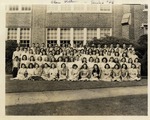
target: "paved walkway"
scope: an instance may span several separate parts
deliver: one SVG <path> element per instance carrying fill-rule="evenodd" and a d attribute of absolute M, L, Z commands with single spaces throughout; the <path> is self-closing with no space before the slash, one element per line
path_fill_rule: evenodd
<path fill-rule="evenodd" d="M 147 86 L 138 86 L 134 87 L 124 87 L 110 88 L 92 89 L 74 90 L 57 91 L 53 91 L 35 92 L 17 93 L 7 93 L 6 96 L 6 106 L 14 105 L 25 104 L 32 104 L 41 103 L 52 102 L 69 101 L 77 100 L 92 99 L 108 97 L 115 97 L 119 96 L 134 95 L 147 94 Z"/>

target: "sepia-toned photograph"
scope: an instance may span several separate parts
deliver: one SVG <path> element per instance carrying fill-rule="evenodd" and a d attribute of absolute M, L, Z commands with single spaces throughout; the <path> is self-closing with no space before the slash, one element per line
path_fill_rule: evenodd
<path fill-rule="evenodd" d="M 58 116 L 90 115 L 101 116 L 118 116 L 122 115 L 129 116 L 148 116 L 148 60 L 147 45 L 148 37 L 148 4 L 115 4 L 115 1 L 109 0 L 91 0 L 90 2 L 80 3 L 75 0 L 51 0 L 50 4 L 9 4 L 5 6 L 5 16 L 6 23 L 5 27 L 6 31 L 5 42 L 5 86 L 6 90 L 5 97 L 5 112 L 6 116 L 12 116 L 28 115 L 33 116 L 37 115 Z"/>

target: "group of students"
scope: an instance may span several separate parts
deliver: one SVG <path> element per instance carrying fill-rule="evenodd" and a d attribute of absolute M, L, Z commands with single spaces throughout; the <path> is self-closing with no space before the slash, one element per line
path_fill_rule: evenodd
<path fill-rule="evenodd" d="M 106 45 L 101 46 L 99 43 L 97 46 L 92 45 L 91 47 L 82 46 L 80 47 L 73 46 L 72 48 L 70 44 L 60 46 L 56 45 L 53 47 L 50 43 L 47 48 L 43 42 L 41 47 L 39 43 L 33 43 L 31 47 L 17 47 L 13 54 L 12 58 L 13 64 L 13 78 L 10 80 L 35 80 L 33 81 L 40 80 L 46 80 L 51 81 L 55 80 L 78 81 L 119 81 L 119 82 L 123 81 L 127 81 L 140 80 L 141 78 L 141 64 L 137 55 L 136 55 L 134 47 L 131 45 L 128 46 L 124 43 L 122 47 L 118 44 L 115 45 L 111 44 L 110 46 Z"/>

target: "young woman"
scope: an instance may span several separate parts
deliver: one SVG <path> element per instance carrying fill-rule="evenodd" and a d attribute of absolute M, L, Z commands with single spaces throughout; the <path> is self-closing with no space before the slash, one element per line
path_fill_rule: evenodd
<path fill-rule="evenodd" d="M 52 62 L 51 67 L 49 70 L 49 75 L 50 75 L 48 80 L 51 80 L 49 81 L 53 80 L 57 80 L 58 78 L 58 69 L 57 69 L 55 64 L 53 63 Z"/>
<path fill-rule="evenodd" d="M 19 68 L 19 64 L 20 64 L 18 56 L 16 56 L 13 60 L 13 64 L 12 68 L 13 78 L 17 77 L 17 75 Z"/>
<path fill-rule="evenodd" d="M 126 64 L 122 64 L 121 71 L 121 75 L 122 81 L 128 81 L 129 79 L 128 74 L 129 76 L 128 68 L 127 70 L 127 65 Z"/>
<path fill-rule="evenodd" d="M 101 71 L 99 68 L 100 67 L 96 64 L 94 64 L 91 76 L 91 81 L 98 81 L 100 79 Z"/>
<path fill-rule="evenodd" d="M 81 81 L 85 81 L 89 80 L 89 74 L 90 72 L 86 63 L 84 63 L 81 68 L 80 71 L 79 75 L 80 73 L 80 79 Z"/>
<path fill-rule="evenodd" d="M 113 69 L 115 65 L 114 58 L 112 57 L 110 57 L 108 64 L 109 64 L 111 69 Z"/>
<path fill-rule="evenodd" d="M 73 64 L 71 69 L 70 70 L 69 80 L 72 81 L 78 81 L 79 77 L 79 70 L 77 65 L 75 64 Z"/>
<path fill-rule="evenodd" d="M 46 62 L 44 65 L 43 71 L 41 76 L 44 80 L 48 80 L 49 78 L 49 69 L 50 69 L 48 64 Z"/>
<path fill-rule="evenodd" d="M 95 63 L 94 62 L 94 58 L 92 57 L 90 57 L 88 62 L 87 65 L 88 63 L 88 68 L 90 72 L 90 76 L 92 73 L 93 67 Z"/>
<path fill-rule="evenodd" d="M 120 65 L 118 64 L 116 64 L 113 69 L 112 72 L 112 81 L 116 81 L 121 82 L 121 72 Z"/>
<path fill-rule="evenodd" d="M 59 71 L 59 80 L 67 80 L 68 78 L 68 69 L 65 63 L 62 63 L 61 65 L 61 69 Z"/>
<path fill-rule="evenodd" d="M 135 64 L 131 64 L 131 68 L 129 70 L 129 80 L 133 81 L 136 80 L 140 80 L 142 78 L 139 77 L 139 73 L 138 69 L 137 69 Z"/>
<path fill-rule="evenodd" d="M 29 61 L 29 65 L 31 62 L 34 66 L 35 63 L 35 59 L 34 56 L 30 56 Z"/>
<path fill-rule="evenodd" d="M 132 58 L 129 58 L 127 63 L 126 63 L 128 68 L 130 69 L 132 64 L 133 64 L 133 62 Z"/>
<path fill-rule="evenodd" d="M 25 64 L 27 67 L 29 63 L 29 60 L 28 60 L 26 55 L 23 55 L 21 61 L 20 65 L 23 64 Z"/>
<path fill-rule="evenodd" d="M 61 69 L 61 65 L 63 62 L 64 61 L 62 57 L 60 57 L 62 56 L 58 57 L 57 62 L 57 66 L 58 70 Z"/>
<path fill-rule="evenodd" d="M 36 62 L 39 66 L 40 67 L 42 68 L 44 64 L 44 63 L 41 56 L 38 57 Z"/>
<path fill-rule="evenodd" d="M 138 68 L 139 78 L 141 75 L 141 63 L 139 62 L 139 58 L 135 58 L 134 61 L 134 65 L 135 63 L 137 70 Z"/>
<path fill-rule="evenodd" d="M 103 68 L 100 80 L 106 81 L 109 82 L 112 80 L 112 69 L 111 71 L 110 66 L 111 65 L 107 64 L 104 66 L 104 70 Z"/>
<path fill-rule="evenodd" d="M 34 76 L 34 65 L 31 63 L 29 63 L 27 70 L 28 75 L 27 78 L 28 80 L 32 80 L 32 76 Z"/>
<path fill-rule="evenodd" d="M 27 71 L 26 66 L 23 62 L 21 65 L 21 67 L 18 71 L 17 77 L 9 79 L 12 80 L 26 80 L 27 76 Z"/>

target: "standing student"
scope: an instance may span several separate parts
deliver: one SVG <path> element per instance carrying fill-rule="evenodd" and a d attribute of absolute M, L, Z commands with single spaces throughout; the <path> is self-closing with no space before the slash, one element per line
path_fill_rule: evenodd
<path fill-rule="evenodd" d="M 80 79 L 81 81 L 85 81 L 89 80 L 89 76 L 90 72 L 86 63 L 84 63 L 81 68 L 80 71 L 79 76 L 80 74 Z"/>
<path fill-rule="evenodd" d="M 122 64 L 121 71 L 121 77 L 122 81 L 128 81 L 129 77 L 128 78 L 129 73 L 127 67 L 127 65 L 126 64 Z"/>
<path fill-rule="evenodd" d="M 27 73 L 26 65 L 23 63 L 21 64 L 21 68 L 18 70 L 17 77 L 9 79 L 12 80 L 26 80 L 27 76 L 26 72 Z"/>
<path fill-rule="evenodd" d="M 62 63 L 61 65 L 61 69 L 59 71 L 59 80 L 67 80 L 68 78 L 68 69 L 65 63 Z"/>
<path fill-rule="evenodd" d="M 13 78 L 17 77 L 18 69 L 19 71 L 19 66 L 20 62 L 18 56 L 16 56 L 13 60 L 13 64 L 12 68 Z"/>
<path fill-rule="evenodd" d="M 19 47 L 16 47 L 16 49 L 13 53 L 12 60 L 17 56 L 20 60 L 21 56 Z"/>
<path fill-rule="evenodd" d="M 131 68 L 129 70 L 129 80 L 133 81 L 136 80 L 140 80 L 142 78 L 139 77 L 139 73 L 138 69 L 137 69 L 135 64 L 131 64 Z"/>
<path fill-rule="evenodd" d="M 75 64 L 73 64 L 71 69 L 69 69 L 70 73 L 69 78 L 70 81 L 78 81 L 79 77 L 79 70 L 77 65 Z"/>
<path fill-rule="evenodd" d="M 90 77 L 91 81 L 98 81 L 100 79 L 101 71 L 98 65 L 96 63 L 95 65 L 94 63 L 93 68 L 91 75 L 91 79 Z"/>
<path fill-rule="evenodd" d="M 121 72 L 120 65 L 118 64 L 116 64 L 113 69 L 112 72 L 112 81 L 116 81 L 121 82 Z"/>
<path fill-rule="evenodd" d="M 58 78 L 58 69 L 56 68 L 56 64 L 52 63 L 50 68 L 49 71 L 49 79 L 47 79 L 51 81 L 52 80 L 57 80 Z"/>
<path fill-rule="evenodd" d="M 109 64 L 105 64 L 104 69 L 103 68 L 100 80 L 106 81 L 109 82 L 112 80 L 112 69 L 110 69 L 110 65 Z"/>
<path fill-rule="evenodd" d="M 139 76 L 141 76 L 141 63 L 139 62 L 139 58 L 135 58 L 134 60 L 134 64 L 135 64 L 137 69 L 138 69 Z"/>

